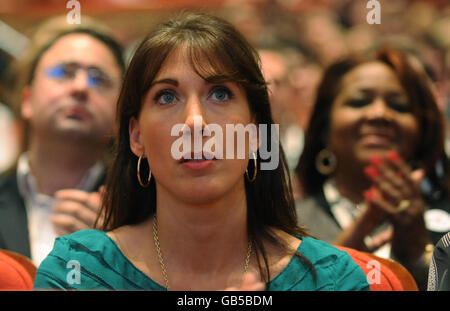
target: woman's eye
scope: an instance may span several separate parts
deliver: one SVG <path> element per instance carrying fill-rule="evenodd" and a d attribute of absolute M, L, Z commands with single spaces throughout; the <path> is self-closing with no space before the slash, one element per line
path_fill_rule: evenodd
<path fill-rule="evenodd" d="M 155 102 L 161 105 L 166 105 L 171 104 L 176 101 L 176 97 L 174 92 L 170 90 L 162 90 L 157 93 L 154 98 Z"/>
<path fill-rule="evenodd" d="M 389 103 L 389 107 L 394 110 L 401 113 L 406 113 L 411 112 L 411 109 L 409 105 L 402 102 L 396 101 L 390 101 Z"/>
<path fill-rule="evenodd" d="M 233 94 L 228 88 L 224 87 L 216 87 L 212 89 L 210 98 L 215 101 L 217 101 L 221 102 L 230 100 L 233 96 Z"/>
<path fill-rule="evenodd" d="M 362 99 L 352 99 L 348 101 L 348 105 L 352 107 L 362 107 L 367 105 L 371 102 L 369 100 L 361 98 Z"/>

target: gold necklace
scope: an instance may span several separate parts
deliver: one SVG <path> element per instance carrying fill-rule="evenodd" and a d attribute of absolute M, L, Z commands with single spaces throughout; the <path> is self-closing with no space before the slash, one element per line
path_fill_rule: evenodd
<path fill-rule="evenodd" d="M 162 274 L 164 279 L 167 291 L 171 290 L 170 289 L 169 282 L 161 250 L 159 241 L 156 214 L 154 215 L 153 228 L 153 233 L 155 245 L 161 269 Z M 244 274 L 247 272 L 251 255 L 252 249 L 252 244 L 249 240 L 248 245 L 247 253 L 244 266 Z"/>

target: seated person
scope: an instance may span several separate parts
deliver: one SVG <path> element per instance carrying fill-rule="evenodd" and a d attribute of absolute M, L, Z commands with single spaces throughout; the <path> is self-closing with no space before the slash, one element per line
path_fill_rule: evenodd
<path fill-rule="evenodd" d="M 273 125 L 266 83 L 260 70 L 257 53 L 231 24 L 221 19 L 205 14 L 188 13 L 159 26 L 146 37 L 136 51 L 127 70 L 118 104 L 119 134 L 114 162 L 106 183 L 100 230 L 85 230 L 58 238 L 52 251 L 38 268 L 34 289 L 70 289 L 169 290 L 216 290 L 225 289 L 290 291 L 295 290 L 369 290 L 369 285 L 363 272 L 348 254 L 326 243 L 312 238 L 297 224 L 294 201 L 288 177 L 288 169 L 280 147 L 279 163 L 272 169 L 264 169 L 255 135 L 244 139 L 230 152 L 236 132 L 222 139 L 217 136 L 220 129 L 224 135 L 226 125 Z M 182 138 L 190 144 L 199 135 L 201 149 L 183 147 L 180 157 L 173 155 L 177 141 Z M 207 149 L 208 140 L 202 141 L 213 127 L 216 131 L 213 140 L 215 148 Z M 73 265 L 73 278 L 67 279 L 67 264 Z M 174 128 L 181 129 L 182 137 L 173 137 Z M 238 147 L 245 151 L 243 157 L 236 156 Z M 272 145 L 271 136 L 266 134 L 268 145 Z"/>
<path fill-rule="evenodd" d="M 319 86 L 315 105 L 306 134 L 304 149 L 296 170 L 304 199 L 297 202 L 298 222 L 310 229 L 313 235 L 328 242 L 372 253 L 379 256 L 394 259 L 402 264 L 414 275 L 420 289 L 425 289 L 431 248 L 448 230 L 450 206 L 449 195 L 449 164 L 444 149 L 444 126 L 443 117 L 437 105 L 428 80 L 424 73 L 406 54 L 391 48 L 383 48 L 373 57 L 349 57 L 328 67 Z M 443 226 L 436 222 L 439 215 L 443 217 Z"/>

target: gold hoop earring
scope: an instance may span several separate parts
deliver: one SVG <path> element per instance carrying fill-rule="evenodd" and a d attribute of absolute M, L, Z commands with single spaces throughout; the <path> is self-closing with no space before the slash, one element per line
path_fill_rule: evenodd
<path fill-rule="evenodd" d="M 317 171 L 323 175 L 329 175 L 334 172 L 337 166 L 337 161 L 336 157 L 333 152 L 332 152 L 326 148 L 322 150 L 317 154 L 315 163 Z"/>
<path fill-rule="evenodd" d="M 258 170 L 257 169 L 257 160 L 255 152 L 252 152 L 252 154 L 254 162 L 254 170 L 253 177 L 251 179 L 249 178 L 248 169 L 246 169 L 245 175 L 248 181 L 250 182 L 254 182 L 256 178 Z"/>
<path fill-rule="evenodd" d="M 149 186 L 152 174 L 151 175 L 151 170 L 149 170 L 149 174 L 148 179 L 146 184 L 143 183 L 141 179 L 140 173 L 140 169 L 141 161 L 143 157 L 143 155 L 141 155 L 138 160 L 137 167 L 137 176 L 139 184 L 143 187 L 146 188 Z"/>

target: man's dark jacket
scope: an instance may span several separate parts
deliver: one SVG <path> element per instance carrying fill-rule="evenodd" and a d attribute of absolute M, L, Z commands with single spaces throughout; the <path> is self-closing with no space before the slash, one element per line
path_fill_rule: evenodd
<path fill-rule="evenodd" d="M 27 215 L 26 210 L 25 203 L 18 189 L 17 176 L 16 170 L 11 171 L 1 175 L 0 180 L 0 249 L 4 249 L 16 252 L 25 256 L 30 257 L 30 246 Z"/>
<path fill-rule="evenodd" d="M 17 171 L 14 169 L 0 175 L 0 249 L 6 249 L 26 256 L 31 257 L 27 214 L 24 200 L 19 190 L 17 180 Z M 105 179 L 103 175 L 99 182 L 93 190 L 97 190 L 103 183 Z"/>

